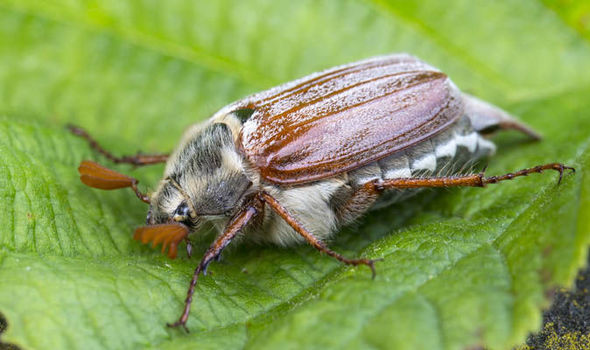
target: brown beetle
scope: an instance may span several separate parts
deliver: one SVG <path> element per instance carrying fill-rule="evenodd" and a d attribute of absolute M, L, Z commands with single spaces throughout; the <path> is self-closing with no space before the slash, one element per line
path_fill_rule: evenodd
<path fill-rule="evenodd" d="M 82 129 L 71 127 L 73 132 L 87 139 L 93 147 L 114 162 L 143 165 L 167 162 L 164 177 L 156 191 L 149 196 L 138 191 L 136 180 L 89 161 L 82 162 L 79 169 L 82 182 L 92 187 L 107 189 L 131 187 L 142 201 L 150 204 L 146 225 L 137 229 L 134 238 L 146 243 L 161 244 L 171 258 L 176 257 L 178 244 L 205 221 L 213 223 L 220 233 L 197 266 L 187 294 L 184 311 L 178 321 L 168 326 L 186 326 L 195 286 L 201 272 L 206 273 L 207 267 L 238 234 L 263 242 L 269 242 L 285 246 L 306 241 L 319 250 L 347 264 L 369 266 L 375 275 L 373 259 L 348 259 L 328 249 L 323 242 L 341 226 L 351 222 L 370 209 L 397 201 L 415 192 L 406 190 L 425 187 L 482 186 L 549 169 L 560 171 L 560 180 L 565 169 L 574 169 L 558 163 L 545 164 L 500 176 L 485 177 L 483 173 L 460 175 L 460 170 L 475 160 L 493 154 L 496 146 L 483 136 L 499 129 L 516 129 L 537 140 L 539 135 L 501 110 L 474 97 L 461 93 L 444 73 L 411 56 L 402 54 L 374 58 L 329 69 L 251 96 L 224 107 L 206 122 L 191 126 L 172 155 L 140 155 L 117 158 L 103 149 Z"/>

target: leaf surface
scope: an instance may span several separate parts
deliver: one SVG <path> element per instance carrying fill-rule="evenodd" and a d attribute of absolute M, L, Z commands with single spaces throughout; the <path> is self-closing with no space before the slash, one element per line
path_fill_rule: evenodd
<path fill-rule="evenodd" d="M 581 1 L 562 8 L 550 0 L 411 2 L 393 0 L 297 1 L 67 1 L 1 0 L 0 5 L 0 269 L 0 309 L 9 323 L 1 340 L 29 349 L 174 348 L 329 348 L 462 349 L 480 344 L 492 348 L 510 348 L 540 326 L 541 312 L 553 288 L 570 284 L 585 256 L 590 237 L 590 182 L 586 173 L 590 165 L 590 46 L 587 27 L 576 21 L 589 13 Z M 146 207 L 129 191 L 101 192 L 81 185 L 76 170 L 81 159 L 94 159 L 140 179 L 140 188 L 155 189 L 162 166 L 135 169 L 110 164 L 62 127 L 67 123 L 82 125 L 116 154 L 171 151 L 186 126 L 203 119 L 235 99 L 320 69 L 376 55 L 407 51 L 444 70 L 461 89 L 500 105 L 546 135 L 542 143 L 526 142 L 514 132 L 497 136 L 498 154 L 489 160 L 488 174 L 499 174 L 546 162 L 561 161 L 578 169 L 557 187 L 557 174 L 548 173 L 482 188 L 427 191 L 405 202 L 371 213 L 358 224 L 339 232 L 330 247 L 348 256 L 384 257 L 373 282 L 367 269 L 345 267 L 307 247 L 282 248 L 244 244 L 229 250 L 198 285 L 187 334 L 164 326 L 178 317 L 192 272 L 211 237 L 198 237 L 192 260 L 182 252 L 174 262 L 131 239 L 134 228 L 145 220 Z"/>

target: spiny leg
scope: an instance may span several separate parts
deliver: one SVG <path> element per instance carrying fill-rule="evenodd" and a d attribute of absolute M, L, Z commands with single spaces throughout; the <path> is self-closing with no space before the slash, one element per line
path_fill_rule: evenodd
<path fill-rule="evenodd" d="M 216 239 L 213 244 L 209 247 L 195 271 L 188 290 L 183 313 L 176 322 L 167 324 L 168 327 L 175 327 L 182 326 L 188 332 L 186 325 L 189 316 L 192 299 L 199 276 L 201 273 L 205 274 L 209 264 L 220 255 L 223 250 L 248 223 L 261 212 L 262 203 L 255 198 L 250 204 L 239 212 L 228 224 L 223 234 Z"/>
<path fill-rule="evenodd" d="M 540 165 L 530 168 L 523 169 L 514 173 L 508 173 L 503 175 L 487 177 L 483 178 L 484 184 L 493 184 L 502 181 L 506 180 L 510 180 L 516 177 L 525 176 L 529 174 L 536 173 L 541 173 L 545 170 L 554 170 L 559 172 L 558 184 L 560 184 L 562 180 L 565 170 L 571 170 L 572 173 L 575 173 L 575 168 L 564 165 L 560 163 L 550 163 L 548 164 Z"/>
<path fill-rule="evenodd" d="M 489 184 L 494 184 L 503 181 L 513 179 L 517 177 L 526 176 L 533 173 L 541 173 L 545 170 L 554 170 L 559 172 L 559 178 L 558 185 L 561 181 L 565 170 L 570 170 L 575 173 L 574 168 L 558 163 L 550 163 L 525 169 L 512 173 L 508 173 L 503 175 L 486 177 L 483 171 L 477 174 L 464 175 L 460 176 L 439 177 L 429 178 L 405 178 L 391 179 L 380 181 L 369 182 L 365 186 L 377 192 L 392 188 L 402 189 L 409 188 L 432 187 L 445 187 L 466 186 L 483 187 Z"/>
<path fill-rule="evenodd" d="M 276 199 L 266 192 L 260 192 L 261 199 L 265 202 L 284 220 L 311 245 L 318 250 L 346 264 L 355 266 L 360 265 L 366 265 L 372 270 L 372 278 L 375 278 L 376 272 L 374 265 L 375 262 L 382 259 L 368 259 L 364 258 L 358 259 L 349 259 L 327 248 L 325 244 L 316 237 L 298 222 Z"/>
<path fill-rule="evenodd" d="M 117 157 L 105 149 L 82 128 L 70 124 L 66 126 L 72 133 L 85 139 L 89 143 L 90 147 L 97 151 L 108 159 L 117 164 L 122 163 L 131 164 L 137 166 L 151 165 L 166 162 L 169 156 L 168 154 L 158 154 L 148 155 L 139 153 L 135 155 Z"/>

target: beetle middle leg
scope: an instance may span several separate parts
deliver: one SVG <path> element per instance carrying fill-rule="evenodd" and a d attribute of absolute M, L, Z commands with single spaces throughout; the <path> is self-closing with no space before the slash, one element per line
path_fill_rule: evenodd
<path fill-rule="evenodd" d="M 334 258 L 343 263 L 354 266 L 361 265 L 366 265 L 372 270 L 372 278 L 374 279 L 376 275 L 376 271 L 374 265 L 375 262 L 381 259 L 369 259 L 365 258 L 355 259 L 349 259 L 331 250 L 320 240 L 299 223 L 276 199 L 266 192 L 261 192 L 260 195 L 261 199 L 267 204 L 284 220 L 311 245 L 318 250 Z"/>
<path fill-rule="evenodd" d="M 118 157 L 106 150 L 93 138 L 89 135 L 87 131 L 79 127 L 70 124 L 66 126 L 72 133 L 85 139 L 89 144 L 91 148 L 92 148 L 113 162 L 118 164 L 122 163 L 131 164 L 137 166 L 152 165 L 166 162 L 169 156 L 168 154 L 143 154 L 139 153 L 135 155 L 131 155 Z"/>

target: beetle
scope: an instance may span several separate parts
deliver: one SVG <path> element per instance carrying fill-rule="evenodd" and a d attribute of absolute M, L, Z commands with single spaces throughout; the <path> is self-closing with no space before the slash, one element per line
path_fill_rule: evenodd
<path fill-rule="evenodd" d="M 330 250 L 323 242 L 341 227 L 352 222 L 369 210 L 400 200 L 425 187 L 483 186 L 546 170 L 558 170 L 560 182 L 565 169 L 576 170 L 560 163 L 549 163 L 498 176 L 487 177 L 483 172 L 462 174 L 463 167 L 495 152 L 495 145 L 486 136 L 499 129 L 515 129 L 536 140 L 540 139 L 539 134 L 504 111 L 477 98 L 461 92 L 443 72 L 406 53 L 377 57 L 328 69 L 242 99 L 223 108 L 206 121 L 189 127 L 173 154 L 143 155 L 116 157 L 104 149 L 83 129 L 70 125 L 71 131 L 87 140 L 92 147 L 115 163 L 127 163 L 139 166 L 166 162 L 164 175 L 155 192 L 148 195 L 137 189 L 137 180 L 90 161 L 83 161 L 79 168 L 81 181 L 89 186 L 102 189 L 132 188 L 140 200 L 149 204 L 146 225 L 135 229 L 134 238 L 145 243 L 162 244 L 162 253 L 167 249 L 169 258 L 176 258 L 178 245 L 205 222 L 213 223 L 219 234 L 203 256 L 192 277 L 181 318 L 167 326 L 185 328 L 198 278 L 238 234 L 260 242 L 268 242 L 284 246 L 307 242 L 320 251 L 348 265 L 368 265 L 375 277 L 374 259 L 363 258 L 351 259 Z M 190 242 L 186 248 L 190 256 Z"/>

